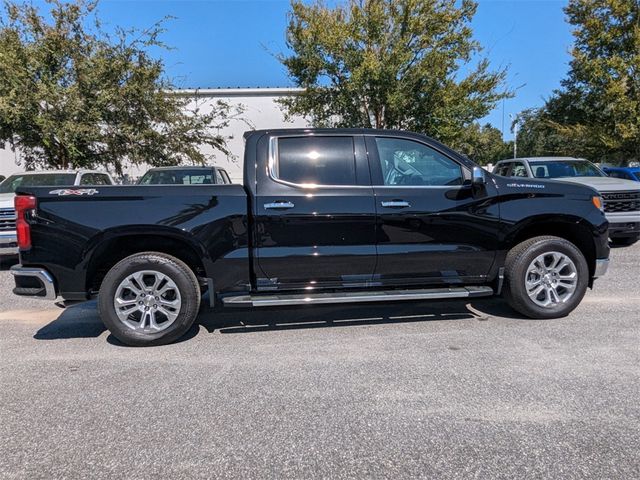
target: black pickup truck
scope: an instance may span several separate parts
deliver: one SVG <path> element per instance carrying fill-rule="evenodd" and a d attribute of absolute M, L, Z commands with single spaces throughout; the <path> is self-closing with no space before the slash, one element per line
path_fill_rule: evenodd
<path fill-rule="evenodd" d="M 21 264 L 14 267 L 15 294 L 74 302 L 97 297 L 101 319 L 117 338 L 130 345 L 159 345 L 177 340 L 194 323 L 203 297 L 211 305 L 258 307 L 334 303 L 445 299 L 503 295 L 515 310 L 534 319 L 565 316 L 577 306 L 594 279 L 606 273 L 608 265 L 608 227 L 597 192 L 589 187 L 535 179 L 505 178 L 489 174 L 464 157 L 426 136 L 406 132 L 353 129 L 258 130 L 245 134 L 244 185 L 106 186 L 91 188 L 23 188 L 16 197 L 17 225 Z"/>

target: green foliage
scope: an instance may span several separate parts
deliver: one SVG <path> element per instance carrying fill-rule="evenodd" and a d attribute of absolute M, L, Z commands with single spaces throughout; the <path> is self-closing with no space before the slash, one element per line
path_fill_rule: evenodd
<path fill-rule="evenodd" d="M 597 161 L 624 163 L 633 160 L 640 160 L 640 3 L 636 0 L 571 0 L 565 10 L 569 22 L 574 28 L 575 43 L 572 52 L 571 67 L 568 76 L 562 83 L 562 89 L 556 91 L 541 110 L 525 117 L 523 137 L 530 144 L 532 152 L 559 153 L 585 157 Z"/>
<path fill-rule="evenodd" d="M 293 0 L 287 31 L 287 44 L 293 54 L 278 56 L 297 85 L 306 89 L 302 94 L 282 102 L 288 115 L 306 115 L 317 126 L 359 127 L 400 129 L 424 132 L 454 147 L 459 146 L 466 129 L 489 112 L 498 101 L 511 94 L 500 89 L 505 79 L 506 70 L 492 71 L 486 58 L 477 58 L 481 47 L 472 38 L 470 23 L 477 5 L 471 0 L 349 0 L 331 9 L 319 0 L 312 4 Z"/>
<path fill-rule="evenodd" d="M 207 160 L 199 147 L 207 145 L 226 153 L 225 139 L 216 133 L 216 129 L 226 125 L 232 112 L 227 104 L 219 103 L 211 111 L 203 112 L 197 98 L 166 94 L 171 85 L 164 77 L 162 61 L 151 57 L 149 50 L 156 47 L 165 48 L 158 36 L 163 32 L 162 22 L 143 32 L 118 29 L 112 36 L 103 31 L 96 14 L 96 2 L 84 0 L 68 3 L 57 0 L 50 0 L 44 14 L 31 4 L 6 3 L 0 19 L 0 142 L 19 150 L 27 170 L 38 167 L 71 168 L 105 166 L 121 174 L 124 164 L 170 165 L 183 162 L 203 163 Z"/>
<path fill-rule="evenodd" d="M 485 165 L 512 157 L 513 147 L 513 142 L 504 142 L 501 131 L 489 124 L 481 126 L 477 122 L 467 127 L 457 142 L 457 149 L 462 153 L 466 155 L 472 160 L 481 165 Z"/>
<path fill-rule="evenodd" d="M 529 109 L 522 112 L 518 115 L 517 121 L 519 125 L 517 140 L 518 156 L 523 157 L 556 156 L 572 156 L 576 153 L 568 147 L 568 143 L 564 135 L 560 134 L 555 127 L 555 124 L 545 107 L 540 109 Z"/>

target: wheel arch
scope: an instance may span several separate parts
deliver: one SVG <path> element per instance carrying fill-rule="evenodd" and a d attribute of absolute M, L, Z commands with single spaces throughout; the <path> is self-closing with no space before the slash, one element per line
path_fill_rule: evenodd
<path fill-rule="evenodd" d="M 148 229 L 141 229 L 134 232 L 105 232 L 93 241 L 88 249 L 87 255 L 85 287 L 87 292 L 97 292 L 106 274 L 116 263 L 133 254 L 144 252 L 158 252 L 173 256 L 186 264 L 194 273 L 199 278 L 207 277 L 207 265 L 208 255 L 203 246 L 183 232 L 176 232 L 174 228 L 150 233 Z"/>
<path fill-rule="evenodd" d="M 538 217 L 518 225 L 512 231 L 507 240 L 510 245 L 514 246 L 534 237 L 549 235 L 565 239 L 575 245 L 581 252 L 584 256 L 587 262 L 590 278 L 592 278 L 595 272 L 596 256 L 596 245 L 593 231 L 580 217 L 556 217 L 552 218 L 544 217 Z"/>

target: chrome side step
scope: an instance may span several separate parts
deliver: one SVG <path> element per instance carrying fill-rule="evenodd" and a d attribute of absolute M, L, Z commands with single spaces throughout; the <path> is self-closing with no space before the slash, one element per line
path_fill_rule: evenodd
<path fill-rule="evenodd" d="M 254 307 L 298 305 L 307 304 L 323 304 L 346 303 L 419 300 L 448 299 L 491 296 L 495 293 L 492 288 L 487 286 L 470 286 L 466 287 L 422 289 L 375 291 L 341 292 L 324 293 L 292 294 L 269 295 L 265 294 L 233 296 L 223 298 L 223 305 L 228 306 L 250 306 Z"/>

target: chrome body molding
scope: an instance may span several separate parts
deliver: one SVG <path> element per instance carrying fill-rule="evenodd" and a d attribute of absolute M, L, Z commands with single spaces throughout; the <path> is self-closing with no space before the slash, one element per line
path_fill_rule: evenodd
<path fill-rule="evenodd" d="M 251 306 L 255 307 L 268 306 L 278 306 L 312 304 L 326 304 L 395 301 L 449 299 L 475 297 L 490 296 L 494 294 L 493 288 L 486 286 L 471 286 L 467 287 L 400 290 L 374 291 L 345 292 L 267 295 L 248 295 L 232 296 L 223 298 L 224 306 Z"/>

